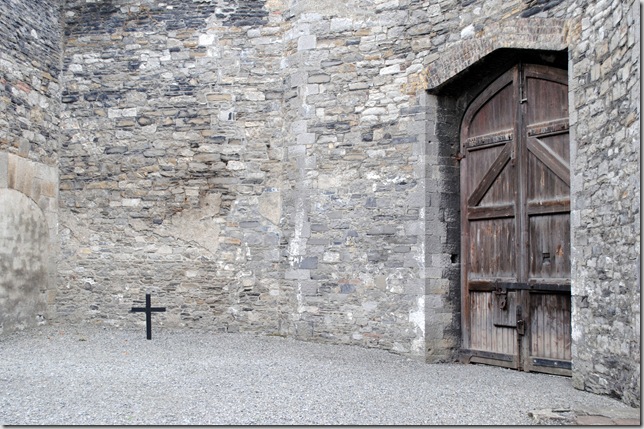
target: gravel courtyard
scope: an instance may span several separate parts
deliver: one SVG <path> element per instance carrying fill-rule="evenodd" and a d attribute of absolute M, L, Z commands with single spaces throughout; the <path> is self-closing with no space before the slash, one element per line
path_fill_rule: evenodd
<path fill-rule="evenodd" d="M 442 364 L 430 365 L 380 350 L 302 342 L 278 337 L 259 337 L 241 334 L 220 334 L 154 329 L 152 341 L 145 340 L 145 329 L 127 330 L 89 326 L 47 326 L 0 337 L 0 425 L 320 425 L 526 425 L 536 423 L 527 413 L 534 409 L 589 407 L 629 408 L 621 402 L 574 389 L 569 378 L 522 372 L 481 365 Z"/>

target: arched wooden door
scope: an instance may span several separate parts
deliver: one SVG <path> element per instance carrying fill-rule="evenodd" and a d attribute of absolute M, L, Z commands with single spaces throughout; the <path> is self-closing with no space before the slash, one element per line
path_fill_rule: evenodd
<path fill-rule="evenodd" d="M 570 279 L 570 194 L 568 98 L 567 74 L 564 70 L 538 65 L 517 65 L 498 78 L 473 101 L 466 111 L 461 126 L 461 194 L 463 347 L 471 362 L 479 362 L 526 370 L 571 375 Z"/>

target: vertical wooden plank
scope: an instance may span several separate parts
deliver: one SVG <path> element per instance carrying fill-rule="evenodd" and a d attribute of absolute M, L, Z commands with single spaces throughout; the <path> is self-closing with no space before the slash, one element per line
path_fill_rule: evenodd
<path fill-rule="evenodd" d="M 531 304 L 533 308 L 532 314 L 532 318 L 530 322 L 532 327 L 531 332 L 532 337 L 531 340 L 532 347 L 531 354 L 535 355 L 540 353 L 539 339 L 540 333 L 540 329 L 541 325 L 539 322 L 539 313 L 538 309 L 539 305 L 537 297 L 531 295 Z"/>
<path fill-rule="evenodd" d="M 479 306 L 480 316 L 480 322 L 478 327 L 479 329 L 479 334 L 481 338 L 481 349 L 488 350 L 487 343 L 487 320 L 485 316 L 485 297 L 483 293 L 478 293 Z"/>
<path fill-rule="evenodd" d="M 564 295 L 559 296 L 559 301 L 558 306 L 560 315 L 559 320 L 557 334 L 558 356 L 561 356 L 560 359 L 566 359 L 565 346 L 564 347 L 565 341 L 564 337 L 565 325 L 565 301 L 566 296 Z"/>
<path fill-rule="evenodd" d="M 550 299 L 553 310 L 552 317 L 552 322 L 553 324 L 551 332 L 551 337 L 552 357 L 559 359 L 563 359 L 563 354 L 560 348 L 560 340 L 559 336 L 561 331 L 562 313 L 562 309 L 560 305 L 560 296 L 556 295 L 550 295 Z"/>
<path fill-rule="evenodd" d="M 554 323 L 555 317 L 556 309 L 551 306 L 552 302 L 552 295 L 544 295 L 543 299 L 545 307 L 544 318 L 545 316 L 546 322 L 544 328 L 544 332 L 545 336 L 544 339 L 547 352 L 545 357 L 552 358 L 556 355 L 556 350 L 554 350 L 554 340 L 556 328 Z"/>
<path fill-rule="evenodd" d="M 532 352 L 537 356 L 545 356 L 545 351 L 543 348 L 543 317 L 542 319 L 543 309 L 540 295 L 532 295 L 531 299 L 535 301 L 534 309 L 535 308 L 532 321 L 535 324 L 536 338 L 535 337 L 536 350 Z"/>
<path fill-rule="evenodd" d="M 516 339 L 516 329 L 510 330 L 509 328 L 508 332 L 509 344 L 509 351 L 510 349 L 513 355 L 517 355 L 518 347 Z"/>
<path fill-rule="evenodd" d="M 540 340 L 540 344 L 542 351 L 541 356 L 546 357 L 550 357 L 549 329 L 549 322 L 547 302 L 546 296 L 542 294 L 539 294 L 540 307 L 540 323 L 541 329 Z"/>
<path fill-rule="evenodd" d="M 485 321 L 486 343 L 486 350 L 494 351 L 493 344 L 493 336 L 494 334 L 492 321 L 490 315 L 490 308 L 489 295 L 487 292 L 483 294 L 484 299 L 485 317 Z"/>
<path fill-rule="evenodd" d="M 475 326 L 473 326 L 473 334 L 476 341 L 477 346 L 476 348 L 481 350 L 485 349 L 484 344 L 484 332 L 482 332 L 483 320 L 483 312 L 481 298 L 481 293 L 477 292 L 472 293 L 476 307 L 476 311 L 473 315 L 475 318 Z"/>
<path fill-rule="evenodd" d="M 470 325 L 469 330 L 471 337 L 469 347 L 472 349 L 479 349 L 479 338 L 478 331 L 476 327 L 478 319 L 478 311 L 476 299 L 477 295 L 476 293 L 469 293 L 469 299 L 471 303 L 469 311 L 471 327 Z"/>
<path fill-rule="evenodd" d="M 504 327 L 497 327 L 497 332 L 499 340 L 499 345 L 498 347 L 501 353 L 507 353 L 507 351 L 505 345 L 505 335 L 508 328 Z"/>
<path fill-rule="evenodd" d="M 516 278 L 519 283 L 526 283 L 529 263 L 528 238 L 527 200 L 526 196 L 527 188 L 527 161 L 525 144 L 526 136 L 526 115 L 531 103 L 523 101 L 526 93 L 524 64 L 519 64 L 516 70 L 515 104 L 516 108 L 515 135 L 515 148 L 516 184 L 515 220 Z M 531 342 L 530 315 L 532 311 L 529 291 L 519 291 L 519 298 L 518 303 L 523 309 L 523 319 L 528 322 L 527 336 L 522 337 L 521 348 L 517 352 L 521 361 L 521 368 L 530 369 L 529 358 Z"/>
<path fill-rule="evenodd" d="M 488 321 L 490 328 L 492 334 L 490 340 L 490 346 L 492 351 L 498 351 L 498 328 L 494 324 L 493 310 L 494 302 L 492 295 L 492 293 L 488 293 Z"/>
<path fill-rule="evenodd" d="M 552 315 L 554 309 L 550 307 L 550 299 L 551 295 L 546 295 L 542 295 L 544 324 L 543 329 L 544 335 L 543 339 L 544 345 L 544 357 L 551 358 L 553 354 L 552 351 Z"/>
<path fill-rule="evenodd" d="M 532 306 L 533 308 L 531 323 L 533 327 L 532 331 L 534 336 L 531 341 L 533 348 L 530 355 L 541 356 L 543 353 L 541 349 L 541 342 L 542 330 L 541 332 L 542 324 L 540 318 L 541 311 L 540 310 L 540 303 L 538 297 L 533 295 L 531 299 L 533 302 Z"/>
<path fill-rule="evenodd" d="M 492 350 L 496 352 L 500 352 L 498 337 L 499 329 L 498 327 L 494 326 L 494 304 L 493 293 L 488 293 L 488 315 L 489 325 L 492 332 L 491 342 L 490 345 Z"/>
<path fill-rule="evenodd" d="M 486 350 L 490 350 L 489 345 L 489 340 L 488 338 L 490 334 L 488 325 L 487 310 L 487 295 L 484 293 L 480 293 L 481 305 L 481 312 L 482 318 L 481 329 L 483 341 L 483 348 Z"/>
<path fill-rule="evenodd" d="M 527 282 L 527 254 L 526 243 L 528 243 L 527 224 L 526 197 L 526 192 L 527 188 L 526 181 L 527 160 L 525 144 L 526 124 L 525 120 L 528 104 L 522 102 L 525 81 L 523 64 L 516 68 L 515 80 L 519 84 L 515 86 L 514 101 L 516 110 L 515 133 L 515 156 L 517 188 L 516 197 L 515 238 L 516 236 L 516 277 L 519 282 Z M 525 306 L 526 310 L 530 307 Z M 524 292 L 524 299 L 526 295 Z"/>
<path fill-rule="evenodd" d="M 549 352 L 547 357 L 554 358 L 557 356 L 556 343 L 556 315 L 557 311 L 556 308 L 552 307 L 552 301 L 553 295 L 546 295 L 545 298 L 547 309 L 546 315 L 548 320 L 547 327 L 547 340 L 548 348 Z"/>
<path fill-rule="evenodd" d="M 473 348 L 480 349 L 482 348 L 482 336 L 480 330 L 481 315 L 480 312 L 479 293 L 475 292 L 471 293 L 473 306 L 472 311 L 472 339 L 474 346 Z"/>

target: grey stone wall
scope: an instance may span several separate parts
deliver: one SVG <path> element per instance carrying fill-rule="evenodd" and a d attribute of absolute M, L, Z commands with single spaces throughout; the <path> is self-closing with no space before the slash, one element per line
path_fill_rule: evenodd
<path fill-rule="evenodd" d="M 62 56 L 62 41 L 61 2 L 53 0 L 44 0 L 36 3 L 25 0 L 10 0 L 0 3 L 0 53 L 0 151 L 16 154 L 49 165 L 56 164 L 59 136 L 60 87 L 59 78 Z"/>
<path fill-rule="evenodd" d="M 280 16 L 269 3 L 256 1 L 223 2 L 149 1 L 98 2 L 70 1 L 66 6 L 63 117 L 64 148 L 61 158 L 61 235 L 63 251 L 59 273 L 61 290 L 57 303 L 59 314 L 67 319 L 102 321 L 117 325 L 143 323 L 142 318 L 127 313 L 132 304 L 142 300 L 146 291 L 153 292 L 153 301 L 169 309 L 157 318 L 161 324 L 230 331 L 243 330 L 278 333 L 283 292 L 280 280 L 281 162 L 282 97 Z"/>
<path fill-rule="evenodd" d="M 574 41 L 571 45 L 571 123 L 574 133 L 574 169 L 571 173 L 573 189 L 572 225 L 573 267 L 573 381 L 576 387 L 621 398 L 632 406 L 639 406 L 640 394 L 640 238 L 640 3 L 636 1 L 621 2 L 597 1 L 583 8 L 578 4 L 570 4 L 569 11 L 575 23 Z"/>
<path fill-rule="evenodd" d="M 289 267 L 285 273 L 285 282 L 293 289 L 297 301 L 291 315 L 291 332 L 298 337 L 383 348 L 419 357 L 425 355 L 425 256 L 424 233 L 425 199 L 424 167 L 425 137 L 424 110 L 421 105 L 424 94 L 406 85 L 410 75 L 421 68 L 402 37 L 409 12 L 404 6 L 379 4 L 375 11 L 364 2 L 347 4 L 300 2 L 291 9 L 293 24 L 285 34 L 286 68 L 285 108 L 289 124 L 284 165 L 285 182 L 291 185 L 284 202 L 285 220 L 284 234 L 288 244 Z"/>
<path fill-rule="evenodd" d="M 58 173 L 57 169 L 59 142 L 60 88 L 59 76 L 62 58 L 62 4 L 57 1 L 38 1 L 9 0 L 0 3 L 0 126 L 0 239 L 0 332 L 5 333 L 45 323 L 55 317 L 56 269 L 56 256 L 58 252 Z"/>

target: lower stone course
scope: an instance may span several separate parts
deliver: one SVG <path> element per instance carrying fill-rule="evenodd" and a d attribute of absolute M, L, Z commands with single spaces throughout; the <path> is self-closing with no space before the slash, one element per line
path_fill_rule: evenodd
<path fill-rule="evenodd" d="M 534 419 L 538 425 L 573 425 L 590 426 L 601 425 L 599 426 L 612 425 L 641 426 L 640 408 L 611 409 L 590 409 L 582 408 L 576 409 L 558 408 L 552 409 L 545 409 L 529 411 L 528 415 Z"/>

